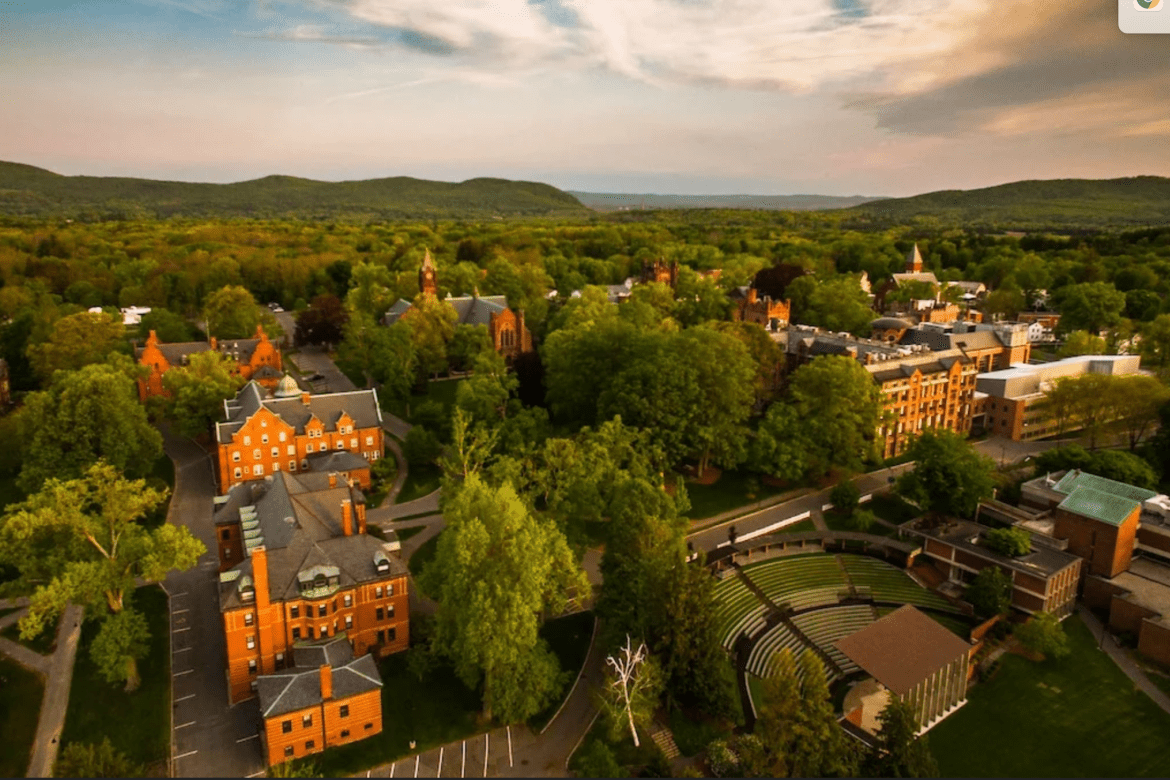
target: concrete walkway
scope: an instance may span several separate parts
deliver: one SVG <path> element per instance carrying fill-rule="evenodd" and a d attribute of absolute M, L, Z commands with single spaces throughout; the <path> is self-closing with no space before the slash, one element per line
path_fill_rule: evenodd
<path fill-rule="evenodd" d="M 376 509 L 367 510 L 368 522 L 380 524 L 400 518 L 438 513 L 441 490 L 437 489 L 431 493 L 418 499 L 401 504 L 385 505 Z"/>
<path fill-rule="evenodd" d="M 1125 648 L 1118 645 L 1099 620 L 1082 604 L 1078 604 L 1077 612 L 1094 636 L 1098 638 L 1100 647 L 1134 683 L 1136 687 L 1144 692 L 1165 712 L 1170 713 L 1170 698 L 1159 688 L 1155 685 L 1133 659 Z"/>
<path fill-rule="evenodd" d="M 73 669 L 84 610 L 78 606 L 68 603 L 58 622 L 55 649 L 52 654 L 45 656 L 7 638 L 0 638 L 0 652 L 27 668 L 37 672 L 45 678 L 42 702 L 27 777 L 52 778 L 68 706 Z M 13 625 L 28 613 L 25 608 L 0 618 L 0 629 Z M 28 598 L 0 602 L 2 608 L 27 605 Z"/>
<path fill-rule="evenodd" d="M 68 707 L 72 677 L 84 610 L 79 606 L 69 604 L 63 612 L 57 628 L 56 650 L 50 658 L 50 665 L 42 703 L 32 757 L 29 766 L 28 777 L 53 778 L 53 769 L 57 756 Z"/>
<path fill-rule="evenodd" d="M 394 482 L 383 501 L 383 505 L 393 505 L 401 491 L 408 476 L 408 464 L 398 441 L 391 437 L 382 437 L 386 449 L 393 453 L 397 464 L 396 476 Z"/>

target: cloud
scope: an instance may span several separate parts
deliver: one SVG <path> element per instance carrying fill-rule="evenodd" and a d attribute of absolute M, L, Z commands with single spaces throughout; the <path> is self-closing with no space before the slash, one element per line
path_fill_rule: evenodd
<path fill-rule="evenodd" d="M 891 69 L 885 85 L 866 94 L 851 94 L 849 106 L 872 113 L 880 127 L 902 133 L 953 135 L 984 131 L 1002 135 L 1095 132 L 1111 137 L 1140 134 L 1166 134 L 1164 102 L 1166 80 L 1170 77 L 1170 59 L 1165 58 L 1165 42 L 1152 35 L 1124 35 L 1117 30 L 1114 6 L 1097 0 L 1071 0 L 1043 5 L 1008 3 L 976 25 L 964 41 L 940 58 L 907 61 L 903 70 Z"/>
<path fill-rule="evenodd" d="M 276 41 L 324 43 L 363 47 L 375 46 L 383 43 L 383 39 L 375 36 L 365 36 L 337 34 L 328 32 L 322 25 L 302 24 L 292 28 L 281 30 L 273 30 L 261 32 L 235 32 L 234 34 L 242 37 Z"/>

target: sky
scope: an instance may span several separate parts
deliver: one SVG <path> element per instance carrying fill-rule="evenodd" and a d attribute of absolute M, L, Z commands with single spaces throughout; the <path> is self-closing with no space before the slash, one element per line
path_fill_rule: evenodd
<path fill-rule="evenodd" d="M 452 182 L 484 175 L 546 182 L 561 188 L 609 193 L 907 195 L 944 189 L 968 189 L 1027 179 L 1170 175 L 1170 36 L 1122 34 L 1112 0 L 933 0 L 404 0 L 0 0 L 0 69 L 6 106 L 0 114 L 0 157 L 60 172 L 229 183 L 277 173 L 332 181 L 404 175 Z"/>

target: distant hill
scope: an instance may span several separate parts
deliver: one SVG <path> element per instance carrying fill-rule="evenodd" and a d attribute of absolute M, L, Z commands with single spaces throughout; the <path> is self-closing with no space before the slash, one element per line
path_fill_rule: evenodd
<path fill-rule="evenodd" d="M 573 196 L 546 184 L 480 177 L 455 184 L 401 177 L 332 183 L 286 176 L 275 176 L 229 184 L 194 183 L 115 177 L 63 176 L 34 166 L 0 161 L 0 215 L 90 218 L 164 217 L 203 217 L 316 218 L 363 217 L 389 219 L 450 218 L 488 218 L 500 216 L 570 215 L 588 213 Z"/>
<path fill-rule="evenodd" d="M 771 196 L 745 195 L 690 195 L 603 193 L 567 191 L 587 207 L 600 211 L 651 209 L 750 209 L 791 211 L 847 208 L 879 199 L 874 197 L 860 196 L 783 195 Z"/>
<path fill-rule="evenodd" d="M 893 224 L 903 224 L 925 220 L 949 225 L 1009 227 L 1019 229 L 1128 227 L 1170 224 L 1170 178 L 1151 176 L 1104 180 L 1068 179 L 1023 181 L 981 189 L 939 191 L 905 198 L 887 199 L 865 204 L 849 211 L 866 221 Z"/>

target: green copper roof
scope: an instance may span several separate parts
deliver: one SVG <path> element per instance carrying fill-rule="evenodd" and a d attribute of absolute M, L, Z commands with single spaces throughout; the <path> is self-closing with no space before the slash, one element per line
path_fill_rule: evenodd
<path fill-rule="evenodd" d="M 1140 505 L 1138 501 L 1085 486 L 1077 486 L 1059 506 L 1060 509 L 1118 526 Z"/>
<path fill-rule="evenodd" d="M 1069 496 L 1079 487 L 1086 487 L 1098 491 L 1130 499 L 1139 503 L 1157 496 L 1156 492 L 1144 489 L 1084 472 L 1076 468 L 1067 472 L 1053 489 Z"/>

